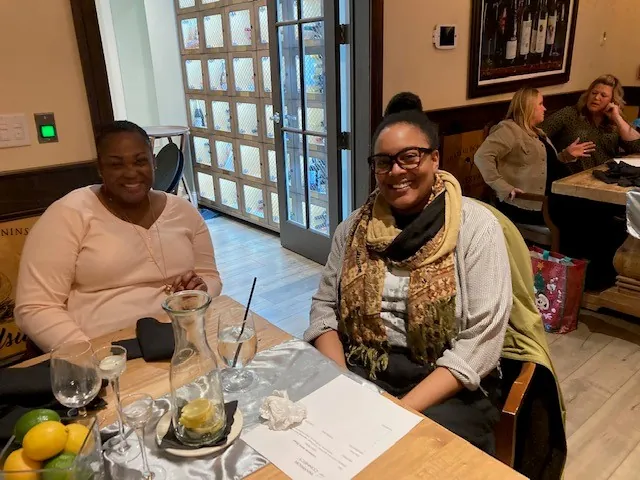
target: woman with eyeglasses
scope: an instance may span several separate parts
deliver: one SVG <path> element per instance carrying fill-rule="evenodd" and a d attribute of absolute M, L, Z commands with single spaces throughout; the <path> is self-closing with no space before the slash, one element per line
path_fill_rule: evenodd
<path fill-rule="evenodd" d="M 510 268 L 502 230 L 493 214 L 473 200 L 462 197 L 460 186 L 453 176 L 439 169 L 438 134 L 435 126 L 418 107 L 419 98 L 408 102 L 408 94 L 401 94 L 391 100 L 385 117 L 375 133 L 372 142 L 374 153 L 369 159 L 377 181 L 377 188 L 363 206 L 337 227 L 318 291 L 312 301 L 310 324 L 304 337 L 326 356 L 398 397 L 407 406 L 419 411 L 489 453 L 494 453 L 493 425 L 499 419 L 497 367 L 512 303 Z"/>

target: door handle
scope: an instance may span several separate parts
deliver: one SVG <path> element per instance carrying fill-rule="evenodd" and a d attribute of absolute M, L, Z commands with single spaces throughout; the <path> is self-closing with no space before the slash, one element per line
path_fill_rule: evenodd
<path fill-rule="evenodd" d="M 280 124 L 281 118 L 280 113 L 278 112 L 274 112 L 272 118 L 273 122 L 276 124 Z"/>

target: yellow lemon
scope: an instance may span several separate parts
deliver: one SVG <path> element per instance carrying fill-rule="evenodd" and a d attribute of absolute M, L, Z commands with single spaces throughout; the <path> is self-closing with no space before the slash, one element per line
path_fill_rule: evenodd
<path fill-rule="evenodd" d="M 86 438 L 87 438 L 90 432 L 87 427 L 79 423 L 74 423 L 67 425 L 68 436 L 64 448 L 64 452 L 78 454 L 80 451 Z"/>
<path fill-rule="evenodd" d="M 23 447 L 11 453 L 7 458 L 3 467 L 4 479 L 9 480 L 38 480 L 38 473 L 32 472 L 27 472 L 30 470 L 37 470 L 41 468 L 41 463 L 31 459 L 25 455 Z M 25 473 L 7 473 L 10 472 L 22 472 L 25 471 Z"/>
<path fill-rule="evenodd" d="M 53 421 L 47 421 L 39 424 L 30 429 L 26 434 L 23 440 L 24 453 L 31 459 L 40 461 L 48 459 L 60 453 L 64 449 L 68 436 L 66 427 L 61 423 Z"/>
<path fill-rule="evenodd" d="M 180 417 L 180 423 L 187 428 L 197 428 L 209 421 L 213 413 L 213 406 L 208 399 L 199 398 L 191 401 L 183 407 Z"/>

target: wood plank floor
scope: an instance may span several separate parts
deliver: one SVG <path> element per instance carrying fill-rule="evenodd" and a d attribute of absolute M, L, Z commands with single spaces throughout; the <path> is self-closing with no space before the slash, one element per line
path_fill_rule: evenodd
<path fill-rule="evenodd" d="M 565 335 L 546 334 L 567 407 L 567 427 L 569 456 L 565 472 L 565 480 L 611 479 L 619 480 L 640 478 L 640 322 L 583 310 L 578 330 Z M 322 266 L 282 248 L 278 237 L 270 232 L 259 230 L 225 216 L 207 221 L 212 236 L 217 262 L 223 281 L 223 292 L 243 304 L 247 301 L 253 276 L 258 278 L 251 309 L 294 336 L 301 337 L 308 323 L 308 316 L 312 296 L 316 291 Z"/>

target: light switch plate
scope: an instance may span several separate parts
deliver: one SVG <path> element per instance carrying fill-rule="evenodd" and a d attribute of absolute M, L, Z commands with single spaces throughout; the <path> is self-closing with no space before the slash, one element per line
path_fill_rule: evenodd
<path fill-rule="evenodd" d="M 30 145 L 31 143 L 25 114 L 4 114 L 0 116 L 0 148 L 4 148 L 24 146 Z"/>

